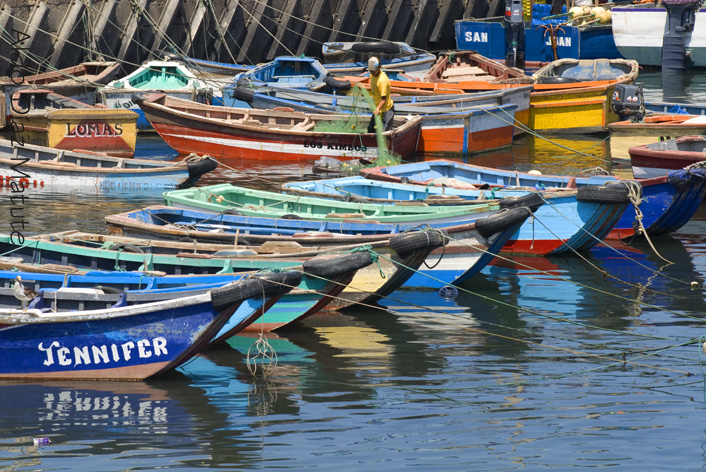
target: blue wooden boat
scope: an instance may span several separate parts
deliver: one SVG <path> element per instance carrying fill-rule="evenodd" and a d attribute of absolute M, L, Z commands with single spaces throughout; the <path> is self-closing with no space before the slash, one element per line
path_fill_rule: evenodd
<path fill-rule="evenodd" d="M 346 221 L 314 221 L 283 218 L 276 219 L 245 217 L 236 215 L 207 213 L 170 207 L 151 207 L 146 209 L 105 217 L 111 232 L 120 234 L 144 237 L 156 237 L 177 240 L 187 236 L 202 241 L 232 242 L 236 240 L 252 242 L 271 240 L 280 242 L 291 241 L 303 246 L 319 245 L 324 246 L 347 240 L 350 244 L 374 244 L 382 238 L 415 228 L 416 224 L 388 224 L 356 220 Z M 539 202 L 519 199 L 505 202 L 502 206 L 518 205 L 523 208 L 512 208 L 457 225 L 446 225 L 428 222 L 421 225 L 442 228 L 448 235 L 447 249 L 435 249 L 427 258 L 427 265 L 418 269 L 428 277 L 418 277 L 419 272 L 406 282 L 404 288 L 414 283 L 420 288 L 469 279 L 483 268 L 503 246 L 530 214 L 523 206 Z"/>
<path fill-rule="evenodd" d="M 39 309 L 0 309 L 0 379 L 104 379 L 141 380 L 172 370 L 187 361 L 208 345 L 243 301 L 251 297 L 262 296 L 260 284 L 255 285 L 247 278 L 197 295 L 129 306 L 117 306 L 106 309 L 56 313 Z"/>
<path fill-rule="evenodd" d="M 167 274 L 219 274 L 248 272 L 255 269 L 281 270 L 286 269 L 298 270 L 306 275 L 305 280 L 318 279 L 324 283 L 307 282 L 306 290 L 315 290 L 320 296 L 307 299 L 315 304 L 310 310 L 295 317 L 264 320 L 259 327 L 264 330 L 274 329 L 326 306 L 333 308 L 344 308 L 358 302 L 371 303 L 399 288 L 425 260 L 431 251 L 444 245 L 445 235 L 438 231 L 420 230 L 392 236 L 365 246 L 357 245 L 340 246 L 327 249 L 319 247 L 298 249 L 281 245 L 269 245 L 258 254 L 251 250 L 242 250 L 240 246 L 152 240 L 143 240 L 71 231 L 28 238 L 20 245 L 0 236 L 9 247 L 15 247 L 11 258 L 2 266 L 24 270 L 35 270 L 47 265 L 71 266 L 85 270 L 113 270 L 158 271 Z M 378 260 L 373 266 L 373 256 Z"/>
<path fill-rule="evenodd" d="M 438 186 L 426 186 L 378 181 L 356 176 L 336 179 L 287 183 L 282 186 L 283 191 L 297 195 L 334 198 L 355 202 L 382 203 L 394 204 L 402 201 L 423 202 L 430 205 L 445 204 L 455 200 L 468 203 L 485 201 L 496 198 L 516 198 L 538 193 L 538 197 L 547 202 L 535 210 L 534 218 L 525 222 L 520 229 L 503 248 L 503 252 L 516 254 L 551 255 L 591 249 L 610 232 L 624 212 L 629 202 L 627 188 L 621 187 L 592 185 L 578 188 L 539 192 L 528 189 L 496 189 L 458 188 L 438 182 Z M 459 181 L 449 183 L 459 185 Z"/>
<path fill-rule="evenodd" d="M 452 178 L 475 185 L 487 184 L 493 186 L 521 186 L 539 189 L 558 188 L 573 188 L 591 184 L 599 185 L 622 180 L 618 177 L 599 175 L 588 177 L 537 175 L 509 170 L 502 170 L 449 161 L 438 160 L 420 163 L 363 170 L 362 174 L 369 178 L 394 182 L 405 180 L 413 183 L 427 185 L 437 178 Z M 706 193 L 706 171 L 702 169 L 684 169 L 670 172 L 662 177 L 647 179 L 637 179 L 642 188 L 642 196 L 639 206 L 643 226 L 649 237 L 674 232 L 688 222 L 697 210 Z M 635 236 L 636 209 L 631 205 L 626 210 L 608 237 L 622 239 Z"/>
<path fill-rule="evenodd" d="M 613 59 L 622 57 L 615 44 L 611 25 L 570 26 L 562 23 L 566 22 L 566 18 L 544 19 L 550 15 L 551 5 L 533 4 L 531 25 L 525 28 L 525 45 L 524 54 L 526 68 L 536 70 L 544 64 L 559 59 L 567 58 L 576 59 Z M 462 50 L 473 50 L 491 59 L 501 62 L 505 61 L 507 52 L 506 33 L 503 20 L 492 21 L 464 19 L 455 21 L 456 48 Z"/>
<path fill-rule="evenodd" d="M 430 52 L 416 50 L 404 42 L 378 41 L 360 41 L 356 42 L 326 42 L 322 44 L 323 65 L 327 71 L 333 74 L 349 75 L 362 73 L 367 70 L 367 60 L 374 55 L 379 58 L 383 70 L 391 70 L 405 72 L 423 71 L 430 68 L 436 61 L 436 56 Z"/>
<path fill-rule="evenodd" d="M 234 82 L 249 87 L 256 87 L 261 86 L 294 89 L 306 89 L 313 90 L 323 87 L 327 71 L 316 58 L 310 57 L 280 56 L 271 61 L 239 74 L 235 76 Z"/>
<path fill-rule="evenodd" d="M 141 272 L 110 272 L 92 271 L 82 274 L 62 274 L 0 270 L 0 308 L 16 308 L 20 304 L 13 291 L 18 276 L 22 285 L 36 295 L 28 303 L 27 308 L 48 309 L 54 312 L 61 312 L 106 309 L 116 304 L 133 305 L 195 295 L 246 278 L 259 282 L 260 296 L 244 301 L 238 309 L 214 338 L 214 343 L 243 331 L 261 331 L 272 324 L 271 318 L 282 318 L 282 310 L 291 310 L 293 302 L 300 308 L 316 294 L 315 301 L 320 301 L 327 293 L 323 291 L 328 282 L 307 276 L 297 271 L 271 272 L 253 272 L 234 275 L 169 276 L 151 276 Z M 288 314 L 291 321 L 305 314 L 305 310 Z M 274 307 L 279 314 L 273 316 L 266 313 Z M 285 300 L 280 299 L 284 295 L 288 295 Z"/>

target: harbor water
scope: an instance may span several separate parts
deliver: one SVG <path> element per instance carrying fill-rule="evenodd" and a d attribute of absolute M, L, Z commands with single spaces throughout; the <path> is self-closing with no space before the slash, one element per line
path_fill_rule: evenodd
<path fill-rule="evenodd" d="M 670 236 L 602 245 L 582 255 L 499 258 L 453 294 L 399 291 L 375 306 L 354 308 L 342 313 L 325 311 L 266 337 L 277 357 L 268 375 L 253 375 L 248 368 L 258 336 L 238 336 L 192 360 L 173 373 L 144 382 L 88 382 L 3 383 L 0 388 L 0 470 L 42 471 L 245 470 L 399 471 L 404 470 L 462 471 L 561 470 L 701 470 L 706 468 L 706 372 L 704 300 L 706 276 L 706 206 L 691 222 Z M 547 137 L 521 136 L 511 148 L 465 158 L 479 165 L 565 174 L 601 167 L 626 175 L 630 170 L 610 167 L 607 135 Z M 160 193 L 92 193 L 54 194 L 35 191 L 24 203 L 28 233 L 70 230 L 104 231 L 104 215 L 162 203 Z M 278 164 L 226 160 L 198 185 L 228 182 L 273 191 L 286 181 L 312 179 L 310 163 Z M 160 159 L 177 157 L 157 136 L 140 136 L 137 157 Z M 645 73 L 646 96 L 662 98 L 660 77 Z M 706 86 L 691 84 L 688 100 L 706 103 Z"/>

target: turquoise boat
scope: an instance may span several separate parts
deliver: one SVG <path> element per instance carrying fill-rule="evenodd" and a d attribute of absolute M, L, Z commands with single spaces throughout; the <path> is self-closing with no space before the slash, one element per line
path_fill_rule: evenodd
<path fill-rule="evenodd" d="M 221 213 L 227 210 L 245 216 L 326 221 L 358 220 L 362 222 L 393 223 L 408 227 L 423 224 L 447 225 L 460 224 L 486 216 L 501 208 L 498 202 L 448 206 L 427 206 L 411 204 L 388 205 L 365 203 L 350 203 L 320 198 L 296 196 L 239 187 L 227 183 L 190 189 L 165 192 L 163 196 L 167 205 L 183 209 Z"/>
<path fill-rule="evenodd" d="M 152 126 L 145 117 L 144 113 L 132 99 L 132 94 L 139 92 L 160 91 L 175 97 L 200 103 L 210 103 L 215 93 L 220 94 L 220 89 L 197 77 L 195 73 L 181 61 L 169 60 L 156 60 L 144 62 L 137 70 L 126 76 L 110 82 L 98 92 L 95 99 L 110 109 L 130 109 L 138 114 L 137 125 L 138 131 L 153 131 Z"/>

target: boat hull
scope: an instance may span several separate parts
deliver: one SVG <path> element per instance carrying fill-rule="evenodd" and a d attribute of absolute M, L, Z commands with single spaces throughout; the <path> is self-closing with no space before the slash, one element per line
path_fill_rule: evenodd
<path fill-rule="evenodd" d="M 67 110 L 35 111 L 25 114 L 14 114 L 13 119 L 17 124 L 23 126 L 22 139 L 26 143 L 71 151 L 85 151 L 103 153 L 114 156 L 127 158 L 133 157 L 136 143 L 136 126 L 137 114 L 133 112 L 120 110 Z"/>
<path fill-rule="evenodd" d="M 623 57 L 637 60 L 642 66 L 662 66 L 662 45 L 667 23 L 667 11 L 660 5 L 650 3 L 646 4 L 623 6 L 617 6 L 612 9 L 612 28 L 616 46 Z M 687 65 L 691 67 L 706 67 L 706 9 L 697 9 L 693 31 L 686 30 L 684 34 L 685 38 L 685 47 L 689 54 Z"/>
<path fill-rule="evenodd" d="M 215 309 L 209 294 L 117 309 L 117 316 L 97 316 L 85 321 L 60 321 L 48 323 L 33 323 L 4 326 L 0 331 L 0 360 L 2 364 L 0 379 L 103 379 L 142 380 L 177 367 L 204 348 L 213 336 L 235 310 L 236 306 Z M 76 312 L 76 317 L 84 317 L 92 312 Z"/>
<path fill-rule="evenodd" d="M 629 148 L 685 136 L 700 135 L 706 133 L 706 120 L 700 123 L 684 123 L 689 119 L 695 117 L 690 115 L 658 115 L 651 117 L 646 117 L 645 121 L 640 123 L 633 123 L 626 121 L 613 123 L 608 126 L 610 133 L 610 150 L 612 159 L 630 159 Z M 678 166 L 678 162 L 674 162 L 671 167 L 662 167 L 663 172 L 646 173 L 639 169 L 635 177 L 646 178 L 661 176 L 669 170 L 680 169 L 685 166 Z"/>
<path fill-rule="evenodd" d="M 564 25 L 555 31 L 556 39 L 556 57 L 552 46 L 551 37 L 547 28 L 542 25 L 536 25 L 525 29 L 525 61 L 530 68 L 537 68 L 542 64 L 564 58 L 583 59 L 618 58 L 622 57 L 616 46 L 611 26 L 599 26 L 581 29 L 577 27 Z M 505 62 L 507 49 L 506 44 L 505 29 L 502 22 L 475 21 L 469 20 L 457 20 L 455 24 L 455 28 L 457 49 L 476 51 L 484 56 L 501 62 Z"/>

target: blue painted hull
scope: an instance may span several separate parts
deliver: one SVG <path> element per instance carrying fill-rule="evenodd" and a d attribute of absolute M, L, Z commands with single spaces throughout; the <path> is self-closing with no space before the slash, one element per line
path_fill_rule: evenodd
<path fill-rule="evenodd" d="M 547 204 L 541 206 L 534 212 L 534 218 L 525 222 L 506 245 L 503 251 L 518 254 L 546 255 L 590 249 L 608 234 L 625 211 L 628 202 L 618 203 L 578 201 L 576 191 L 564 195 L 546 194 Z M 298 194 L 313 196 L 331 196 L 341 198 L 358 195 L 368 201 L 373 198 L 378 203 L 393 203 L 399 201 L 424 201 L 431 195 L 457 196 L 469 201 L 523 196 L 533 192 L 529 190 L 497 189 L 480 190 L 435 186 L 424 186 L 375 181 L 361 177 L 349 177 L 345 178 L 305 182 L 297 182 L 285 184 L 283 190 Z"/>
<path fill-rule="evenodd" d="M 211 301 L 211 295 L 207 294 L 133 307 L 126 307 L 112 310 L 113 316 L 94 316 L 84 321 L 92 312 L 76 312 L 76 321 L 35 322 L 3 327 L 0 331 L 0 378 L 25 379 L 144 379 L 175 368 L 203 349 L 235 310 L 236 306 L 216 308 Z M 13 312 L 2 312 L 12 317 Z"/>
<path fill-rule="evenodd" d="M 556 30 L 557 46 L 555 59 L 550 36 L 547 29 L 544 25 L 534 25 L 525 28 L 525 62 L 545 63 L 560 59 L 610 59 L 623 58 L 616 47 L 610 25 L 580 29 L 572 26 L 561 26 L 561 30 Z M 458 50 L 473 50 L 493 60 L 504 61 L 507 53 L 504 25 L 502 21 L 498 22 L 459 20 L 455 22 L 456 43 Z"/>
<path fill-rule="evenodd" d="M 449 161 L 440 160 L 421 163 L 401 165 L 377 169 L 364 169 L 363 174 L 372 178 L 391 179 L 406 177 L 415 183 L 424 184 L 431 179 L 443 177 L 452 177 L 467 183 L 506 186 L 524 186 L 539 189 L 602 184 L 606 182 L 620 180 L 610 176 L 595 176 L 587 178 L 580 178 L 568 176 L 533 175 L 519 172 L 488 168 Z M 671 171 L 665 177 L 636 180 L 642 185 L 642 200 L 640 210 L 644 216 L 642 222 L 649 236 L 673 232 L 688 222 L 698 208 L 706 192 L 706 171 L 702 169 Z M 634 235 L 635 209 L 629 205 L 620 220 L 616 224 L 614 231 L 609 237 L 629 237 Z"/>

